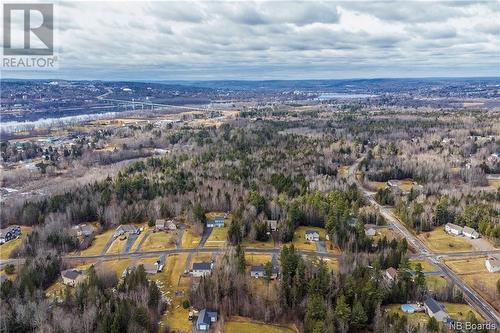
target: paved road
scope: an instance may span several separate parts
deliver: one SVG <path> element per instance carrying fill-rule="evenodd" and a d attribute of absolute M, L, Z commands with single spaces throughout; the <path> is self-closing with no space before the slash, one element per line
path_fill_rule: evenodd
<path fill-rule="evenodd" d="M 475 251 L 456 253 L 433 253 L 423 242 L 404 226 L 398 218 L 394 216 L 388 208 L 381 205 L 373 198 L 373 193 L 364 188 L 360 181 L 356 178 L 356 172 L 360 163 L 364 157 L 357 160 L 349 169 L 349 178 L 355 183 L 359 190 L 370 204 L 377 209 L 386 220 L 388 224 L 394 228 L 403 237 L 407 240 L 409 244 L 415 251 L 418 256 L 427 258 L 439 268 L 441 272 L 449 278 L 456 286 L 460 288 L 468 302 L 488 320 L 495 323 L 500 327 L 500 316 L 498 312 L 475 291 L 471 288 L 454 272 L 445 265 L 442 260 L 445 257 L 456 257 L 476 255 L 484 255 L 494 253 L 498 253 L 498 251 Z"/>

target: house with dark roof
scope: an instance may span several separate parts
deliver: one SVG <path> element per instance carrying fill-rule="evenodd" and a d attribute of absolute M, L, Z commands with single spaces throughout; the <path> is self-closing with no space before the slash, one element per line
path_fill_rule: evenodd
<path fill-rule="evenodd" d="M 116 237 L 126 234 L 140 234 L 140 230 L 137 226 L 133 225 L 122 225 L 118 226 L 114 234 L 115 238 Z"/>
<path fill-rule="evenodd" d="M 74 287 L 80 283 L 84 281 L 85 277 L 82 271 L 74 269 L 69 269 L 61 272 L 61 276 L 64 284 L 70 286 Z"/>
<path fill-rule="evenodd" d="M 11 225 L 3 229 L 0 229 L 0 244 L 3 244 L 11 240 L 18 238 L 21 234 L 21 230 L 20 226 L 16 225 Z"/>
<path fill-rule="evenodd" d="M 217 216 L 217 217 L 207 220 L 206 225 L 207 228 L 221 227 L 225 227 L 224 216 Z"/>
<path fill-rule="evenodd" d="M 305 239 L 309 241 L 319 241 L 320 239 L 320 235 L 318 231 L 312 230 L 306 230 L 305 233 Z"/>
<path fill-rule="evenodd" d="M 250 272 L 251 277 L 256 278 L 264 278 L 265 276 L 265 266 L 263 265 L 258 265 L 256 266 L 252 266 Z M 278 275 L 278 268 L 274 266 L 272 266 L 272 269 L 270 278 L 272 279 L 276 279 Z"/>
<path fill-rule="evenodd" d="M 424 307 L 426 312 L 429 316 L 434 318 L 438 321 L 441 322 L 446 320 L 450 317 L 449 316 L 446 312 L 444 306 L 431 297 L 428 297 L 424 302 Z"/>
<path fill-rule="evenodd" d="M 81 236 L 86 237 L 91 236 L 93 233 L 93 228 L 90 226 L 86 224 L 80 224 L 75 226 L 71 229 L 73 229 L 77 236 Z"/>
<path fill-rule="evenodd" d="M 392 284 L 393 283 L 397 280 L 398 273 L 396 269 L 393 267 L 389 267 L 385 272 L 384 277 L 386 280 L 388 282 Z"/>
<path fill-rule="evenodd" d="M 212 273 L 213 265 L 214 267 L 213 262 L 196 262 L 198 263 L 193 263 L 193 265 L 191 275 L 194 277 L 200 277 L 209 275 Z"/>
<path fill-rule="evenodd" d="M 216 311 L 211 311 L 207 309 L 202 309 L 199 313 L 196 323 L 196 329 L 199 331 L 208 331 L 210 327 L 210 325 L 217 321 L 217 317 L 218 315 Z"/>

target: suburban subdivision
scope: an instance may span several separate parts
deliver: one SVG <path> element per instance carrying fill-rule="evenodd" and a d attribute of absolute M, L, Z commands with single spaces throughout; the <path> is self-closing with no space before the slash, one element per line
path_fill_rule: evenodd
<path fill-rule="evenodd" d="M 500 149 L 499 80 L 492 79 L 404 81 L 406 80 L 330 80 L 319 84 L 301 81 L 269 84 L 243 82 L 230 89 L 218 82 L 180 85 L 164 83 L 50 80 L 2 80 L 2 114 L 19 120 L 2 127 L 0 265 L 0 327 L 7 332 L 448 332 L 467 324 L 484 331 L 494 331 L 500 323 Z M 80 117 L 68 114 L 67 105 L 105 105 L 116 112 Z M 59 105 L 61 90 L 70 100 Z M 181 95 L 185 101 L 179 107 L 172 105 Z"/>

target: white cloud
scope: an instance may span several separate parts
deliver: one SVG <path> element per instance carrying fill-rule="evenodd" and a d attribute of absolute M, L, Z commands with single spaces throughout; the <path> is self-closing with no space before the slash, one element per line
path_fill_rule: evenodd
<path fill-rule="evenodd" d="M 318 1 L 296 2 L 90 2 L 57 2 L 58 39 L 61 76 L 105 78 L 175 79 L 190 78 L 218 79 L 231 78 L 318 78 L 390 76 L 403 76 L 411 70 L 422 75 L 500 75 L 498 61 L 500 47 L 498 17 L 500 12 L 498 2 L 426 2 L 422 1 L 374 2 L 324 2 Z"/>

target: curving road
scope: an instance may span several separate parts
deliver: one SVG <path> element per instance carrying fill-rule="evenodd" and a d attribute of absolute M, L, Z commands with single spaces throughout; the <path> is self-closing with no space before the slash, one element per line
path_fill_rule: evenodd
<path fill-rule="evenodd" d="M 442 258 L 447 257 L 475 256 L 480 255 L 486 255 L 496 253 L 500 253 L 500 250 L 488 251 L 475 251 L 451 253 L 439 253 L 433 252 L 417 237 L 410 231 L 406 227 L 388 208 L 379 204 L 373 197 L 374 193 L 364 188 L 362 184 L 356 176 L 356 172 L 359 167 L 359 163 L 365 158 L 363 157 L 356 161 L 349 169 L 348 176 L 369 203 L 377 209 L 391 227 L 404 237 L 415 251 L 417 256 L 427 258 L 439 268 L 441 272 L 445 275 L 461 290 L 469 304 L 475 308 L 480 313 L 489 321 L 497 324 L 497 327 L 500 327 L 500 314 L 474 290 L 467 285 L 460 277 L 447 266 L 443 263 Z"/>

